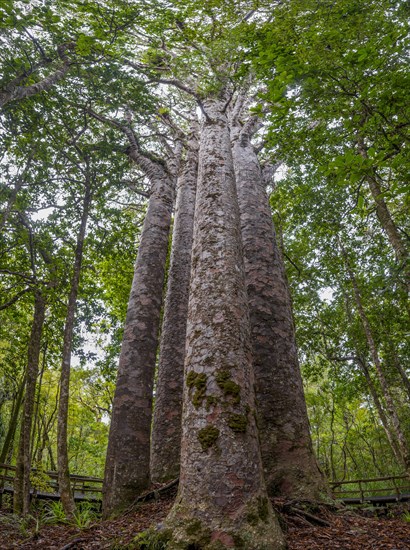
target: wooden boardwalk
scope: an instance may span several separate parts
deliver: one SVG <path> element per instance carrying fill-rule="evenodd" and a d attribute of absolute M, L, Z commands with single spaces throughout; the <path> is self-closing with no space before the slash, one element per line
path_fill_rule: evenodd
<path fill-rule="evenodd" d="M 338 501 L 345 504 L 361 504 L 365 503 L 380 505 L 397 502 L 410 501 L 410 476 L 403 474 L 403 475 L 353 480 L 345 480 L 330 482 L 333 498 Z M 102 491 L 103 479 L 89 476 L 84 476 L 73 474 L 70 478 L 75 502 L 87 501 L 98 503 L 102 502 Z M 59 500 L 60 496 L 58 492 L 58 476 L 56 471 L 40 472 L 47 482 L 40 488 L 33 488 L 31 492 L 33 498 L 51 500 Z M 0 507 L 1 505 L 1 495 L 6 494 L 13 494 L 13 485 L 16 467 L 0 463 Z M 36 474 L 37 470 L 33 468 L 32 472 Z"/>
<path fill-rule="evenodd" d="M 75 501 L 79 502 L 83 501 L 96 502 L 101 502 L 102 498 L 102 489 L 103 479 L 95 477 L 70 474 L 71 485 Z M 58 492 L 58 472 L 48 471 L 46 472 L 41 472 L 41 476 L 45 481 L 41 484 L 41 488 L 32 487 L 31 492 L 32 498 L 48 500 L 59 500 L 60 496 Z M 0 496 L 4 494 L 13 494 L 14 491 L 13 486 L 16 468 L 12 466 L 4 464 L 0 464 Z M 40 472 L 33 468 L 31 473 L 35 474 Z"/>
<path fill-rule="evenodd" d="M 331 482 L 330 484 L 333 496 L 337 500 L 345 504 L 358 504 L 367 503 L 377 505 L 381 505 L 390 503 L 410 501 L 410 479 L 409 475 L 403 474 L 403 475 L 372 478 Z M 344 486 L 349 486 L 345 490 Z"/>

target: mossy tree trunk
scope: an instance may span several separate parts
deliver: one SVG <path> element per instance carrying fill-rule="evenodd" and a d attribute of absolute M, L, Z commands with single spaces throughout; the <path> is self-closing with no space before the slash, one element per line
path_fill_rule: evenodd
<path fill-rule="evenodd" d="M 171 257 L 161 336 L 158 375 L 151 441 L 151 479 L 160 482 L 176 478 L 179 474 L 183 380 L 189 288 L 194 215 L 198 165 L 197 122 L 192 128 L 185 162 L 177 183 L 176 207 L 173 230 Z"/>
<path fill-rule="evenodd" d="M 268 500 L 264 484 L 255 417 L 248 309 L 246 294 L 238 209 L 229 132 L 225 111 L 226 97 L 205 100 L 203 107 L 207 115 L 202 124 L 200 146 L 198 184 L 195 212 L 191 278 L 188 316 L 185 370 L 180 481 L 178 498 L 166 521 L 170 536 L 169 549 L 244 547 L 258 549 L 279 549 L 285 547 L 280 529 Z"/>
<path fill-rule="evenodd" d="M 324 477 L 318 466 L 312 445 L 301 374 L 298 359 L 290 296 L 282 256 L 278 246 L 271 211 L 262 176 L 262 172 L 251 139 L 253 132 L 257 129 L 258 119 L 250 118 L 243 124 L 246 113 L 233 109 L 230 121 L 232 148 L 240 213 L 247 291 L 249 301 L 258 421 L 263 467 L 268 491 L 271 496 L 284 496 L 291 498 L 318 500 L 328 493 Z"/>

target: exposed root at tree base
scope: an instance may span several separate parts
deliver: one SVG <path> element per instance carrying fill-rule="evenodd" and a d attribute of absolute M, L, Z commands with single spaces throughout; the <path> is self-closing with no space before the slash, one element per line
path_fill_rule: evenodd
<path fill-rule="evenodd" d="M 278 513 L 290 550 L 370 550 L 408 550 L 410 546 L 410 523 L 403 520 L 403 514 L 409 513 L 409 506 L 399 505 L 387 509 L 371 510 L 358 512 L 344 508 L 338 509 L 326 506 L 275 499 L 273 504 Z M 5 550 L 13 550 L 18 548 L 24 550 L 60 550 L 64 549 L 77 550 L 136 550 L 137 546 L 133 542 L 136 535 L 152 526 L 162 522 L 172 506 L 176 491 L 176 486 L 164 492 L 158 491 L 159 498 L 153 501 L 139 504 L 126 514 L 114 520 L 101 521 L 83 530 L 67 525 L 43 525 L 36 534 L 34 521 L 23 529 L 21 524 L 13 515 L 0 512 L 0 549 Z M 385 515 L 376 518 L 376 513 Z"/>

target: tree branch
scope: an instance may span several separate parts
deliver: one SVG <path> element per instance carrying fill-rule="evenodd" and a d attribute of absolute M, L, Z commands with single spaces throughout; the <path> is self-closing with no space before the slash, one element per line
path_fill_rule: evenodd
<path fill-rule="evenodd" d="M 87 113 L 98 121 L 111 125 L 121 131 L 128 139 L 130 146 L 126 151 L 129 157 L 136 162 L 146 175 L 150 178 L 158 174 L 159 171 L 164 172 L 167 168 L 158 160 L 154 160 L 152 156 L 142 151 L 139 144 L 137 137 L 131 127 L 124 125 L 113 119 L 97 113 L 90 108 L 87 108 Z"/>
<path fill-rule="evenodd" d="M 53 85 L 64 77 L 68 71 L 72 63 L 66 53 L 66 49 L 74 49 L 74 43 L 67 44 L 64 44 L 58 47 L 58 53 L 64 64 L 46 78 L 30 86 L 20 86 L 10 83 L 5 92 L 0 93 L 0 108 L 12 101 L 27 98 L 46 90 L 50 89 Z"/>
<path fill-rule="evenodd" d="M 5 309 L 9 307 L 18 301 L 20 297 L 24 295 L 26 293 L 31 290 L 29 286 L 18 293 L 12 298 L 7 302 L 1 305 L 0 306 L 0 311 Z"/>

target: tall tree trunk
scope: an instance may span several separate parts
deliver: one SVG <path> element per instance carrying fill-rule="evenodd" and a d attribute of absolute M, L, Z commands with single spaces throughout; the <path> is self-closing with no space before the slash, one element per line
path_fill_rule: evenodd
<path fill-rule="evenodd" d="M 30 479 L 31 457 L 31 430 L 34 406 L 36 384 L 39 368 L 39 363 L 41 344 L 41 339 L 45 316 L 45 299 L 38 289 L 35 293 L 34 314 L 28 350 L 28 357 L 24 404 L 17 461 L 16 466 L 16 474 L 14 486 L 14 497 L 13 508 L 16 513 L 28 514 L 30 499 Z"/>
<path fill-rule="evenodd" d="M 381 224 L 387 235 L 397 257 L 399 261 L 404 261 L 408 259 L 408 254 L 405 245 L 393 220 L 387 205 L 383 197 L 381 188 L 377 177 L 375 174 L 366 176 L 372 196 L 376 205 L 376 210 L 377 216 Z"/>
<path fill-rule="evenodd" d="M 280 528 L 274 516 L 264 485 L 255 416 L 248 312 L 241 244 L 239 216 L 227 119 L 224 111 L 225 101 L 217 99 L 203 102 L 207 116 L 202 125 L 200 148 L 198 186 L 195 213 L 191 279 L 188 315 L 181 453 L 181 471 L 178 498 L 166 521 L 171 533 L 169 548 L 211 548 L 238 547 L 277 549 L 285 547 Z"/>
<path fill-rule="evenodd" d="M 249 302 L 255 381 L 256 398 L 263 467 L 269 494 L 273 496 L 282 495 L 287 497 L 313 500 L 322 498 L 328 493 L 324 477 L 318 466 L 313 450 L 301 375 L 298 359 L 290 296 L 282 256 L 278 246 L 270 208 L 263 181 L 261 169 L 251 141 L 253 119 L 249 120 L 243 127 L 235 117 L 231 124 L 232 148 L 241 221 L 241 228 L 245 265 L 246 285 Z"/>
<path fill-rule="evenodd" d="M 367 365 L 364 359 L 359 358 L 358 362 L 361 369 L 365 377 L 371 395 L 379 417 L 384 431 L 393 453 L 398 463 L 402 465 L 403 460 L 396 440 L 389 423 L 388 419 L 384 410 L 381 402 L 376 388 L 372 379 Z"/>
<path fill-rule="evenodd" d="M 409 399 L 410 401 L 410 380 L 400 361 L 400 359 L 397 354 L 395 349 L 394 348 L 394 344 L 391 344 L 391 350 L 390 350 L 392 357 L 393 364 L 395 368 L 398 372 L 401 378 Z"/>
<path fill-rule="evenodd" d="M 35 400 L 34 413 L 33 411 L 32 434 L 31 438 L 32 444 L 32 462 L 34 460 L 34 465 L 38 464 L 37 459 L 37 454 L 39 442 L 41 439 L 42 431 L 39 419 L 39 414 L 41 394 L 42 388 L 43 376 L 45 371 L 47 359 L 47 343 L 43 346 L 42 359 L 42 364 L 40 372 L 38 376 L 37 389 L 37 396 Z M 36 443 L 34 446 L 35 437 L 36 435 Z"/>
<path fill-rule="evenodd" d="M 408 290 L 410 290 L 410 276 L 409 253 L 408 249 L 392 217 L 387 204 L 382 194 L 382 190 L 380 184 L 380 180 L 375 170 L 370 169 L 370 171 L 365 177 L 368 184 L 373 199 L 376 206 L 376 213 L 381 226 L 385 232 L 392 247 L 398 261 L 402 263 L 405 282 Z M 360 155 L 366 159 L 368 158 L 367 151 L 362 137 L 358 136 L 358 150 Z"/>
<path fill-rule="evenodd" d="M 58 478 L 59 491 L 65 514 L 68 519 L 73 519 L 75 510 L 75 504 L 70 483 L 69 472 L 67 438 L 69 397 L 69 389 L 71 362 L 72 344 L 73 339 L 74 325 L 81 271 L 85 236 L 91 202 L 91 188 L 89 180 L 87 176 L 83 201 L 82 214 L 77 238 L 73 270 L 70 287 L 64 333 L 62 357 L 61 374 L 59 388 L 59 402 L 57 422 L 57 456 Z"/>
<path fill-rule="evenodd" d="M 398 260 L 404 263 L 408 258 L 408 253 L 405 245 L 396 225 L 393 220 L 387 205 L 383 197 L 381 188 L 377 177 L 374 173 L 366 177 L 372 196 L 376 206 L 376 213 L 382 227 L 386 233 Z"/>
<path fill-rule="evenodd" d="M 152 395 L 158 336 L 168 242 L 174 194 L 173 180 L 163 168 L 151 166 L 149 172 L 152 188 L 148 208 L 143 227 L 129 300 L 120 357 L 116 388 L 114 397 L 105 471 L 103 501 L 103 512 L 106 517 L 121 510 L 131 504 L 139 493 L 149 485 L 150 441 L 150 434 L 152 415 Z"/>
<path fill-rule="evenodd" d="M 403 462 L 398 444 L 395 435 L 385 411 L 377 389 L 372 378 L 365 358 L 360 355 L 356 337 L 353 337 L 356 356 L 355 359 L 365 378 L 368 388 L 381 423 L 387 439 L 398 464 L 402 464 Z M 346 292 L 344 292 L 346 314 L 349 325 L 353 325 L 353 317 L 351 308 L 349 306 L 350 300 Z M 345 254 L 345 262 L 347 257 Z"/>
<path fill-rule="evenodd" d="M 368 319 L 363 306 L 360 290 L 354 273 L 349 261 L 348 254 L 341 243 L 342 254 L 345 260 L 346 269 L 353 287 L 354 297 L 358 314 L 361 321 L 371 356 L 374 364 L 390 420 L 397 441 L 402 463 L 406 470 L 410 470 L 410 452 L 407 443 L 390 389 L 390 388 L 384 373 L 378 351 Z"/>
<path fill-rule="evenodd" d="M 161 336 L 155 404 L 151 442 L 151 477 L 153 481 L 165 481 L 179 476 L 183 379 L 186 336 L 186 331 L 193 231 L 193 224 L 198 165 L 197 127 L 191 130 L 191 138 L 188 144 L 187 158 L 177 184 L 177 194 L 170 265 Z"/>
<path fill-rule="evenodd" d="M 0 463 L 5 463 L 12 447 L 17 425 L 24 394 L 25 387 L 26 383 L 26 374 L 24 374 L 21 382 L 19 386 L 17 394 L 12 411 L 10 420 L 8 428 L 0 456 Z"/>

